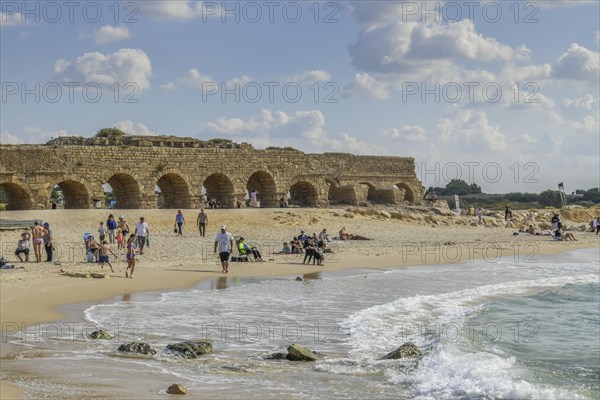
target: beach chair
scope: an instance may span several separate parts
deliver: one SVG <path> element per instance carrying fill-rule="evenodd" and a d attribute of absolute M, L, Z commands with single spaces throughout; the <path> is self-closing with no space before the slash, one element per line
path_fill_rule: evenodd
<path fill-rule="evenodd" d="M 553 230 L 549 230 L 549 232 L 550 236 L 554 239 L 552 240 L 558 241 L 562 241 L 563 239 L 564 238 L 555 235 L 555 231 Z"/>
<path fill-rule="evenodd" d="M 248 262 L 252 261 L 252 259 L 249 255 L 247 250 L 245 249 L 240 249 L 239 245 L 241 236 L 236 236 L 235 239 L 236 248 L 238 249 L 238 258 L 237 260 L 233 260 L 231 261 Z"/>

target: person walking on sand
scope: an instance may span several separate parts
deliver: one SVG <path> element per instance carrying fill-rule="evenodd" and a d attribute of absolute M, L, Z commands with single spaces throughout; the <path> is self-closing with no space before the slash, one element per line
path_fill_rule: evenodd
<path fill-rule="evenodd" d="M 143 250 L 146 243 L 146 241 L 149 237 L 149 227 L 147 223 L 145 221 L 144 217 L 140 217 L 140 222 L 136 225 L 135 236 L 137 236 L 137 238 L 138 246 L 140 250 L 139 254 L 141 255 L 143 254 Z"/>
<path fill-rule="evenodd" d="M 257 193 L 256 189 L 252 189 L 250 196 L 251 200 L 250 204 L 252 208 L 255 208 L 257 205 L 257 197 L 258 191 Z"/>
<path fill-rule="evenodd" d="M 109 251 L 115 258 L 117 257 L 113 251 L 110 248 L 107 241 L 105 240 L 104 240 L 99 250 L 99 255 L 98 262 L 101 263 L 101 269 L 103 269 L 105 264 L 108 264 L 110 268 L 112 273 L 114 273 L 115 272 L 111 263 L 110 264 Z"/>
<path fill-rule="evenodd" d="M 39 221 L 36 220 L 32 229 L 32 235 L 33 245 L 36 261 L 36 263 L 40 263 L 42 260 L 41 248 L 44 241 L 44 237 L 47 233 L 46 229 L 40 225 Z"/>
<path fill-rule="evenodd" d="M 482 220 L 483 210 L 480 206 L 477 210 L 476 214 L 478 218 L 478 224 L 480 225 L 482 224 Z"/>
<path fill-rule="evenodd" d="M 214 253 L 216 254 L 218 249 L 222 267 L 222 273 L 228 273 L 228 265 L 229 257 L 231 252 L 234 247 L 234 238 L 232 234 L 225 229 L 227 229 L 226 225 L 221 225 L 221 232 L 215 236 L 214 249 Z"/>
<path fill-rule="evenodd" d="M 178 210 L 176 216 L 176 221 L 175 221 L 177 228 L 178 232 L 178 236 L 182 236 L 182 228 L 185 223 L 185 219 L 183 215 L 181 210 Z"/>
<path fill-rule="evenodd" d="M 135 255 L 136 255 L 135 234 L 131 234 L 127 242 L 126 249 L 127 247 L 127 266 L 125 274 L 125 278 L 133 278 L 133 274 L 136 262 Z"/>
<path fill-rule="evenodd" d="M 106 222 L 106 227 L 108 231 L 108 237 L 111 244 L 114 244 L 116 239 L 116 235 L 117 223 L 115 219 L 113 214 L 110 214 Z"/>
<path fill-rule="evenodd" d="M 201 208 L 200 212 L 198 215 L 197 219 L 197 223 L 201 237 L 205 237 L 206 227 L 208 220 L 208 218 L 204 208 Z"/>
<path fill-rule="evenodd" d="M 512 219 L 512 213 L 510 209 L 510 205 L 508 203 L 505 207 L 505 221 L 509 221 L 507 220 Z"/>
<path fill-rule="evenodd" d="M 124 237 L 127 238 L 129 233 L 130 233 L 130 228 L 124 216 L 124 215 L 121 214 L 119 217 L 119 220 L 117 224 L 118 228 L 120 228 L 122 232 Z"/>

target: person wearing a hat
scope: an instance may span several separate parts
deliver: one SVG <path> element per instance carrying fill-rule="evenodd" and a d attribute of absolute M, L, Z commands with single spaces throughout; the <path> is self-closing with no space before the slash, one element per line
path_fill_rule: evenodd
<path fill-rule="evenodd" d="M 46 262 L 52 262 L 53 260 L 53 250 L 52 235 L 52 231 L 48 222 L 45 222 L 43 225 L 47 232 L 43 237 L 44 241 L 44 245 L 47 256 Z"/>
<path fill-rule="evenodd" d="M 214 253 L 218 252 L 220 257 L 222 268 L 222 273 L 228 273 L 228 263 L 230 254 L 234 246 L 234 238 L 232 234 L 225 229 L 227 229 L 226 225 L 221 225 L 221 232 L 215 236 L 214 249 Z"/>

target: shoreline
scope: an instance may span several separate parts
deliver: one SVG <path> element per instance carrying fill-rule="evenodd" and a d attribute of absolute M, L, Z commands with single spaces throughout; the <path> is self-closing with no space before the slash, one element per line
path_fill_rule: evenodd
<path fill-rule="evenodd" d="M 577 233 L 578 242 L 556 242 L 547 236 L 512 236 L 513 228 L 468 226 L 469 218 L 436 216 L 431 217 L 407 214 L 407 219 L 390 219 L 377 214 L 345 213 L 339 209 L 309 209 L 269 210 L 253 209 L 240 213 L 229 210 L 210 210 L 209 236 L 200 238 L 195 227 L 187 227 L 183 239 L 172 236 L 173 213 L 165 210 L 127 210 L 127 217 L 134 221 L 136 216 L 143 215 L 149 220 L 154 239 L 151 248 L 140 259 L 134 280 L 124 278 L 125 263 L 116 260 L 114 265 L 116 272 L 107 279 L 66 277 L 58 272 L 62 268 L 70 272 L 104 272 L 97 265 L 83 263 L 81 232 L 94 232 L 98 222 L 106 218 L 106 210 L 73 210 L 68 213 L 47 211 L 7 212 L 11 219 L 42 219 L 50 222 L 58 243 L 63 245 L 58 257 L 59 266 L 48 263 L 14 264 L 25 269 L 8 270 L 0 272 L 0 324 L 3 337 L 32 325 L 64 320 L 66 307 L 110 301 L 118 296 L 130 296 L 136 293 L 182 290 L 188 290 L 207 280 L 220 277 L 239 278 L 274 277 L 301 275 L 317 272 L 335 272 L 354 269 L 389 269 L 410 266 L 466 263 L 484 259 L 491 262 L 508 255 L 521 262 L 535 262 L 535 255 L 549 255 L 584 248 L 599 249 L 600 237 L 589 233 Z M 305 228 L 307 232 L 319 232 L 324 226 L 335 232 L 343 226 L 352 233 L 368 236 L 372 241 L 346 241 L 332 244 L 335 254 L 325 254 L 325 266 L 306 265 L 291 259 L 287 256 L 266 256 L 283 242 Z M 212 252 L 213 230 L 222 223 L 227 224 L 234 235 L 244 235 L 261 248 L 265 259 L 274 258 L 275 262 L 257 263 L 231 263 L 229 275 L 222 274 L 217 258 Z M 1 398 L 22 398 L 22 389 L 0 379 Z M 12 247 L 19 232 L 0 231 L 0 242 Z M 4 342 L 0 346 L 0 358 L 6 355 L 9 347 Z M 198 210 L 183 210 L 189 218 Z"/>
<path fill-rule="evenodd" d="M 229 272 L 226 276 L 217 270 L 221 268 L 217 263 L 203 264 L 197 269 L 167 269 L 160 271 L 138 271 L 138 275 L 133 280 L 111 274 L 109 279 L 73 278 L 57 273 L 54 278 L 29 284 L 28 293 L 20 293 L 21 287 L 3 287 L 1 297 L 2 311 L 0 319 L 3 334 L 8 334 L 14 323 L 27 326 L 63 320 L 66 315 L 59 308 L 86 303 L 103 303 L 121 295 L 131 295 L 135 293 L 182 290 L 188 290 L 209 279 L 222 277 L 235 278 L 278 277 L 308 274 L 318 272 L 337 272 L 356 269 L 374 270 L 379 269 L 392 269 L 423 265 L 429 266 L 466 263 L 485 259 L 483 252 L 476 254 L 463 252 L 462 256 L 453 262 L 440 259 L 436 262 L 434 255 L 425 253 L 407 256 L 405 260 L 398 259 L 393 256 L 341 256 L 339 262 L 327 264 L 323 267 L 298 263 L 281 263 L 277 262 L 255 263 L 231 263 Z M 535 262 L 535 255 L 552 255 L 580 249 L 595 248 L 588 243 L 570 243 L 569 247 L 555 247 L 551 243 L 541 243 L 534 254 L 519 254 L 506 243 L 496 243 L 494 249 L 493 261 L 498 257 L 518 256 L 520 262 L 531 256 L 530 262 Z M 22 308 L 35 308 L 37 312 L 23 312 Z M 181 265 L 181 268 L 195 268 L 191 265 Z M 181 272 L 181 275 L 173 275 L 173 272 Z M 31 296 L 31 291 L 40 296 Z M 206 267 L 215 269 L 209 271 Z M 502 251 L 498 256 L 497 250 Z"/>

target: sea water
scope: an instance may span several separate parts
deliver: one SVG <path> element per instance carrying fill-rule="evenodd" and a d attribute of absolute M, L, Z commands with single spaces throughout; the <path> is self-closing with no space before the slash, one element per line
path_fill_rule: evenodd
<path fill-rule="evenodd" d="M 86 308 L 84 321 L 77 321 L 68 329 L 61 325 L 15 335 L 13 359 L 3 361 L 2 376 L 26 388 L 26 395 L 33 398 L 164 398 L 164 390 L 172 383 L 185 384 L 194 398 L 295 399 L 341 398 L 346 399 L 600 399 L 600 294 L 598 249 L 587 249 L 556 256 L 538 256 L 525 260 L 475 261 L 463 264 L 413 267 L 389 270 L 357 270 L 334 274 L 312 274 L 297 282 L 294 277 L 239 279 L 223 277 L 193 290 L 139 294 Z M 168 343 L 202 339 L 212 341 L 215 353 L 192 360 L 181 359 L 163 350 Z M 264 359 L 273 352 L 284 352 L 290 343 L 300 343 L 319 353 L 320 360 L 312 364 Z M 151 357 L 123 357 L 114 352 L 120 343 L 143 340 L 159 352 Z M 424 354 L 417 360 L 381 360 L 382 356 L 406 342 L 413 342 Z M 115 337 L 110 341 L 89 340 L 84 336 L 100 326 Z"/>

